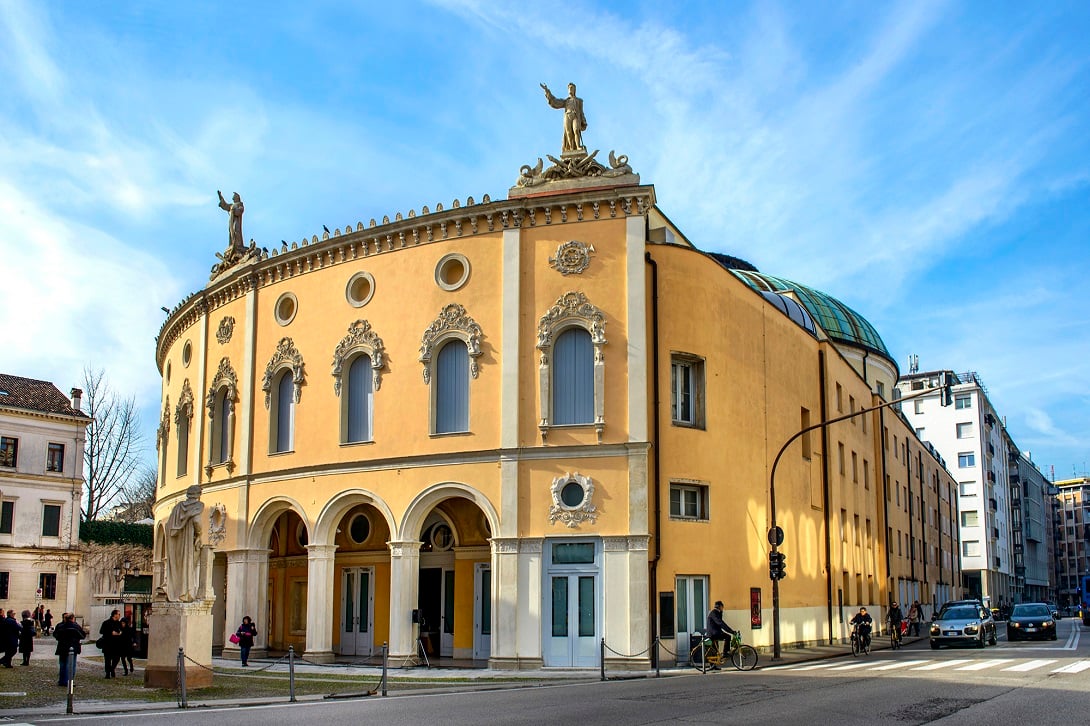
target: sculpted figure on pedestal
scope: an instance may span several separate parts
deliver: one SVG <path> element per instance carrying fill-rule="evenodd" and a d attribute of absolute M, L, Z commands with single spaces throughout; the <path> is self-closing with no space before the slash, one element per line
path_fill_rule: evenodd
<path fill-rule="evenodd" d="M 237 192 L 233 194 L 232 202 L 228 203 L 223 196 L 221 191 L 217 191 L 220 208 L 228 212 L 229 217 L 228 222 L 229 241 L 226 250 L 222 253 L 215 253 L 220 261 L 212 267 L 210 277 L 214 278 L 222 272 L 244 261 L 259 258 L 262 254 L 262 250 L 252 240 L 248 246 L 243 243 L 242 220 L 245 208 L 240 196 Z"/>
<path fill-rule="evenodd" d="M 176 504 L 167 521 L 165 550 L 166 556 L 164 564 L 164 587 L 168 601 L 177 602 L 190 602 L 197 598 L 199 583 L 199 570 L 201 546 L 201 531 L 200 517 L 205 505 L 200 501 L 201 489 L 200 485 L 191 485 L 186 492 L 186 499 Z"/>
<path fill-rule="evenodd" d="M 540 83 L 545 93 L 547 101 L 552 108 L 564 109 L 564 127 L 562 149 L 562 153 L 575 152 L 585 152 L 581 137 L 581 133 L 586 130 L 587 124 L 583 109 L 583 101 L 576 96 L 576 87 L 574 83 L 568 83 L 568 90 L 569 94 L 567 98 L 556 98 L 545 83 Z"/>

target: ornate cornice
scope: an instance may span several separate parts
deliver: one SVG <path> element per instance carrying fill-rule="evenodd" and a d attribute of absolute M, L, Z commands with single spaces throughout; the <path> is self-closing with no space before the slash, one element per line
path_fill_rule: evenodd
<path fill-rule="evenodd" d="M 479 325 L 468 315 L 463 307 L 456 303 L 450 303 L 444 307 L 437 319 L 430 325 L 423 335 L 419 360 L 423 365 L 423 375 L 425 384 L 430 384 L 432 355 L 437 343 L 453 335 L 466 343 L 470 360 L 470 372 L 473 378 L 477 378 L 479 373 L 478 359 L 481 355 L 480 343 L 482 335 Z"/>
<path fill-rule="evenodd" d="M 249 264 L 231 268 L 209 283 L 205 289 L 189 295 L 170 311 L 157 337 L 156 359 L 161 372 L 164 368 L 167 350 L 201 317 L 255 290 L 284 280 L 373 255 L 393 253 L 403 248 L 517 228 L 646 215 L 655 203 L 654 189 L 650 185 L 583 189 L 537 197 L 532 196 L 493 201 L 486 195 L 479 203 L 470 198 L 463 204 L 456 200 L 447 210 L 440 203 L 431 211 L 426 205 L 421 211 L 384 217 L 380 225 L 372 219 L 367 226 L 360 223 L 297 242 L 285 243 Z"/>
<path fill-rule="evenodd" d="M 304 363 L 301 353 L 296 349 L 291 337 L 284 337 L 279 342 L 274 353 L 266 367 L 261 387 L 265 394 L 265 405 L 268 410 L 271 404 L 272 388 L 273 379 L 278 370 L 284 367 L 289 367 L 292 372 L 294 395 L 294 402 L 298 403 L 300 399 L 302 386 L 305 378 Z"/>
<path fill-rule="evenodd" d="M 369 322 L 365 320 L 357 320 L 348 326 L 348 333 L 338 344 L 334 352 L 332 374 L 334 378 L 334 389 L 337 396 L 341 394 L 343 365 L 355 352 L 366 352 L 371 359 L 374 390 L 379 390 L 381 383 L 381 372 L 385 365 L 385 351 L 383 341 L 373 330 Z"/>

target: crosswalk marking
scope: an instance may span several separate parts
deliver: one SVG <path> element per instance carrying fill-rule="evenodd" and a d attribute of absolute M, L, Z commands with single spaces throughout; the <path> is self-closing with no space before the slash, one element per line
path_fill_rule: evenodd
<path fill-rule="evenodd" d="M 964 671 L 975 671 L 987 669 L 1007 662 L 1008 661 L 992 659 L 992 660 L 977 661 L 968 665 L 959 667 L 955 670 Z"/>
<path fill-rule="evenodd" d="M 866 667 L 873 665 L 873 663 L 869 661 L 863 661 L 861 662 L 856 662 L 845 665 L 841 665 L 833 668 L 830 670 L 837 671 L 841 671 L 854 669 Z"/>
<path fill-rule="evenodd" d="M 927 660 L 905 660 L 903 661 L 897 661 L 884 665 L 873 668 L 871 670 L 881 671 L 897 669 L 927 663 Z"/>
<path fill-rule="evenodd" d="M 1082 660 L 1054 670 L 1051 672 L 1056 673 L 1079 673 L 1090 668 L 1090 660 Z"/>
<path fill-rule="evenodd" d="M 821 669 L 826 668 L 830 668 L 839 664 L 835 662 L 827 662 L 823 663 L 807 665 L 792 669 L 798 671 L 805 671 Z"/>
<path fill-rule="evenodd" d="M 1005 671 L 1022 672 L 1027 672 L 1056 662 L 1056 659 L 1037 659 L 1002 669 Z"/>
<path fill-rule="evenodd" d="M 961 665 L 971 662 L 971 659 L 953 659 L 955 660 L 942 661 L 925 665 L 911 669 L 911 670 L 922 671 L 929 671 Z"/>

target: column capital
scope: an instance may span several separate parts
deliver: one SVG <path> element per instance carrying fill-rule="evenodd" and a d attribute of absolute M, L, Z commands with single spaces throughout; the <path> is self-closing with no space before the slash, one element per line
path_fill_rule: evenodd
<path fill-rule="evenodd" d="M 387 544 L 391 553 L 391 557 L 402 557 L 418 555 L 421 547 L 423 543 L 418 540 L 410 540 L 406 541 L 388 541 Z"/>
<path fill-rule="evenodd" d="M 308 552 L 308 559 L 333 559 L 338 546 L 335 544 L 308 544 L 305 548 Z"/>

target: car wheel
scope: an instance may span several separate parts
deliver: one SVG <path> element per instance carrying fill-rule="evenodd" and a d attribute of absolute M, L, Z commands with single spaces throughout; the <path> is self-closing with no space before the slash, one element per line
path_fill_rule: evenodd
<path fill-rule="evenodd" d="M 1057 635 L 1054 631 L 1050 638 L 1050 640 L 1054 641 L 1057 640 Z"/>
<path fill-rule="evenodd" d="M 985 642 L 985 638 L 982 630 L 975 644 L 977 648 L 981 649 L 985 648 L 986 643 Z"/>
<path fill-rule="evenodd" d="M 997 640 L 997 634 L 995 630 L 993 630 L 990 638 L 988 644 L 992 646 L 996 646 L 998 641 Z"/>
<path fill-rule="evenodd" d="M 931 641 L 930 644 L 930 648 L 933 650 L 937 650 L 939 649 L 939 645 L 935 641 Z"/>

